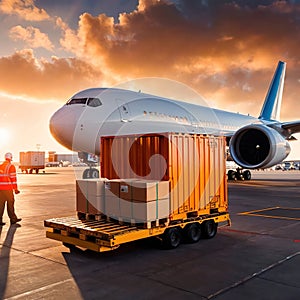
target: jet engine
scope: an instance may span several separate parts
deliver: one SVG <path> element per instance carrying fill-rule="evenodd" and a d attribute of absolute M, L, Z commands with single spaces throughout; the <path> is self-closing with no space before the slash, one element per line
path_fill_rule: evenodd
<path fill-rule="evenodd" d="M 243 127 L 236 132 L 231 139 L 229 147 L 232 159 L 239 165 L 244 168 L 250 169 L 267 168 L 271 167 L 281 162 L 287 157 L 290 152 L 290 145 L 278 131 L 265 125 L 254 125 L 256 124 Z"/>

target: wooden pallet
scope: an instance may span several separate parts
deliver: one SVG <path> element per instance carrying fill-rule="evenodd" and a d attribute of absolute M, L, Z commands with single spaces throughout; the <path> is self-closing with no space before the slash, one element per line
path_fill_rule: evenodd
<path fill-rule="evenodd" d="M 127 225 L 131 227 L 145 228 L 149 229 L 155 227 L 165 225 L 163 226 L 167 226 L 169 223 L 169 219 L 167 218 L 162 219 L 158 219 L 154 221 L 142 222 L 139 220 L 133 218 L 129 220 L 127 218 L 125 219 L 121 217 L 116 218 L 116 219 L 112 217 L 109 217 L 103 214 L 92 214 L 80 212 L 77 212 L 78 219 L 82 220 L 91 221 L 98 221 L 105 220 L 110 221 L 114 223 L 118 223 L 120 225 Z"/>
<path fill-rule="evenodd" d="M 80 220 L 75 217 L 67 217 L 63 218 L 56 218 L 44 221 L 44 226 L 54 229 L 56 233 L 59 233 L 63 235 L 77 237 L 81 239 L 87 240 L 87 239 L 91 240 L 97 238 L 107 240 L 113 239 L 115 235 L 123 234 L 132 231 L 137 230 L 137 227 L 133 226 L 123 225 L 110 221 L 102 219 L 103 220 Z"/>

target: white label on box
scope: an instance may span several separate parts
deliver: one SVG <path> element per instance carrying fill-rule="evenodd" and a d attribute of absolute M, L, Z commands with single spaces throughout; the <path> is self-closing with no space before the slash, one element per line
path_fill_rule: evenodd
<path fill-rule="evenodd" d="M 128 193 L 128 186 L 126 185 L 121 185 L 120 190 L 121 192 Z"/>

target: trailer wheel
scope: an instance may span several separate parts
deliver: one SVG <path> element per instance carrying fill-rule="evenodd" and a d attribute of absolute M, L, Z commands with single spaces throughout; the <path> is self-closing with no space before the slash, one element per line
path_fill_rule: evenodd
<path fill-rule="evenodd" d="M 212 238 L 216 235 L 217 231 L 217 226 L 219 225 L 212 220 L 207 220 L 209 221 L 206 221 L 202 224 L 203 236 L 208 239 Z"/>
<path fill-rule="evenodd" d="M 201 237 L 202 233 L 201 228 L 199 224 L 193 223 L 188 225 L 184 228 L 184 232 L 185 238 L 188 243 L 195 243 L 199 241 Z"/>
<path fill-rule="evenodd" d="M 181 233 L 178 228 L 170 228 L 165 231 L 162 238 L 163 241 L 163 245 L 165 249 L 172 249 L 176 248 L 180 245 L 181 241 L 182 238 Z"/>

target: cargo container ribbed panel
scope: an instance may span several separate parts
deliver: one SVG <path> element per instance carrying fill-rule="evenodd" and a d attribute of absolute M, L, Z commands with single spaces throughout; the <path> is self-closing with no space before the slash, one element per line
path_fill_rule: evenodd
<path fill-rule="evenodd" d="M 170 219 L 174 220 L 184 218 L 188 214 L 192 215 L 194 211 L 198 214 L 210 214 L 214 212 L 227 212 L 228 207 L 227 192 L 227 183 L 225 161 L 225 138 L 199 135 L 187 134 L 161 133 L 163 134 L 148 134 L 140 136 L 127 136 L 105 137 L 101 138 L 101 176 L 110 179 L 122 179 L 135 178 L 149 180 L 170 181 Z"/>

